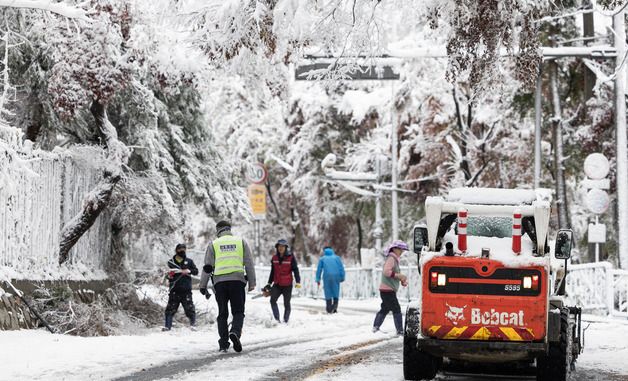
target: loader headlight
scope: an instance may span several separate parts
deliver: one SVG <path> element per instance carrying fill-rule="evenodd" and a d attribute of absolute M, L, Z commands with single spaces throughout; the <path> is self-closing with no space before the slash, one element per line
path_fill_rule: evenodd
<path fill-rule="evenodd" d="M 532 288 L 532 278 L 529 276 L 527 276 L 523 278 L 523 287 L 524 289 L 528 289 Z"/>
<path fill-rule="evenodd" d="M 446 275 L 444 274 L 438 274 L 438 278 L 437 285 L 440 286 L 445 286 L 446 284 Z"/>

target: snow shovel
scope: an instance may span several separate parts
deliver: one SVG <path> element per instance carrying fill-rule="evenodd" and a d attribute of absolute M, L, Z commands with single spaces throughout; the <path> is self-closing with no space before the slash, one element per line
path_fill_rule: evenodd
<path fill-rule="evenodd" d="M 55 332 L 54 330 L 47 322 L 27 301 L 24 297 L 21 291 L 17 290 L 12 284 L 10 281 L 5 279 L 5 283 L 7 283 L 19 298 L 28 308 L 37 318 L 39 320 L 40 320 L 49 331 L 54 334 Z"/>

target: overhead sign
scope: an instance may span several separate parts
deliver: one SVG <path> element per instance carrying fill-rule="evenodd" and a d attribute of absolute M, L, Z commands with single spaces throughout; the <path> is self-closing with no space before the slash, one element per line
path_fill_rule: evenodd
<path fill-rule="evenodd" d="M 254 163 L 249 166 L 246 177 L 251 182 L 255 184 L 263 184 L 266 180 L 268 176 L 268 173 L 265 167 L 262 163 Z"/>
<path fill-rule="evenodd" d="M 355 70 L 342 72 L 343 79 L 354 80 L 400 80 L 400 75 L 394 69 L 393 67 L 387 65 L 383 66 L 367 65 L 358 65 Z M 321 74 L 332 70 L 337 69 L 336 60 L 332 60 L 332 62 L 317 62 L 310 64 L 299 65 L 295 70 L 295 80 L 310 80 L 310 76 L 316 78 L 317 74 Z"/>
<path fill-rule="evenodd" d="M 610 169 L 610 165 L 608 160 L 603 154 L 599 153 L 594 153 L 587 156 L 584 163 L 584 171 L 587 177 L 594 180 L 600 180 L 605 178 L 608 174 Z"/>
<path fill-rule="evenodd" d="M 248 188 L 248 194 L 249 202 L 253 215 L 255 219 L 265 219 L 267 209 L 266 198 L 267 192 L 265 186 L 260 184 L 251 184 Z"/>

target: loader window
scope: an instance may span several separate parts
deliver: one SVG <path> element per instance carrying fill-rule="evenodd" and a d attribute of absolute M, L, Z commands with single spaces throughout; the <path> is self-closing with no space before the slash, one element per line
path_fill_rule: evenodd
<path fill-rule="evenodd" d="M 506 238 L 512 236 L 512 218 L 506 217 L 482 216 L 468 216 L 468 225 L 467 230 L 469 236 Z"/>

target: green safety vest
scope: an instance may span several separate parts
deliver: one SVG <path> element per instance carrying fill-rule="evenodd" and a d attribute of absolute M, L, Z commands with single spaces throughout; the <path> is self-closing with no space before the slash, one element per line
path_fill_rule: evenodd
<path fill-rule="evenodd" d="M 219 276 L 234 273 L 244 273 L 244 247 L 242 239 L 240 238 L 229 235 L 223 235 L 212 242 L 215 255 L 214 275 Z"/>

